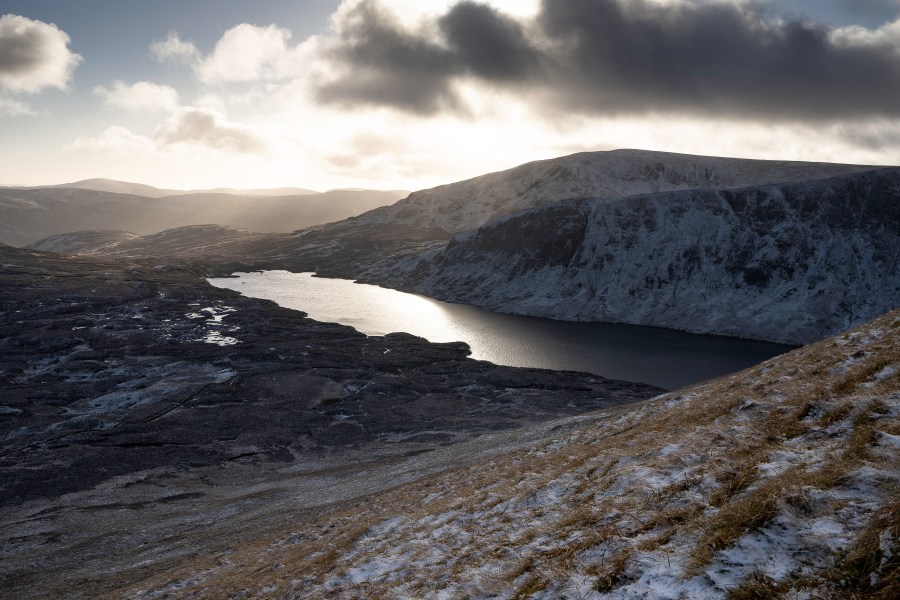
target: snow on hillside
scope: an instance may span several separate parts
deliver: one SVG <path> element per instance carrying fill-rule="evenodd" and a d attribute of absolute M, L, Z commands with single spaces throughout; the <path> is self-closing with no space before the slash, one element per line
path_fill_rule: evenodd
<path fill-rule="evenodd" d="M 620 200 L 594 199 L 572 201 L 511 215 L 454 239 L 448 246 L 414 258 L 383 263 L 365 273 L 363 279 L 449 301 L 471 304 L 501 312 L 579 321 L 599 321 L 647 325 L 797 344 L 816 340 L 900 306 L 900 169 L 891 168 L 809 182 L 720 191 L 698 190 L 645 195 Z"/>
<path fill-rule="evenodd" d="M 452 234 L 473 229 L 503 215 L 538 206 L 544 206 L 574 197 L 596 197 L 621 198 L 636 194 L 702 188 L 722 189 L 780 182 L 801 181 L 861 171 L 872 167 L 837 164 L 755 160 L 698 156 L 640 150 L 616 150 L 605 152 L 589 152 L 529 163 L 512 169 L 413 193 L 407 199 L 366 214 L 360 219 L 364 222 L 406 224 L 422 227 L 439 227 Z"/>
<path fill-rule="evenodd" d="M 743 372 L 674 392 L 647 402 L 546 424 L 543 441 L 356 501 L 311 522 L 287 513 L 282 524 L 257 541 L 214 556 L 203 556 L 143 582 L 125 595 L 146 599 L 165 595 L 256 598 L 537 598 L 622 599 L 815 598 L 852 597 L 895 598 L 900 591 L 900 513 L 900 310 L 857 329 L 775 358 Z"/>

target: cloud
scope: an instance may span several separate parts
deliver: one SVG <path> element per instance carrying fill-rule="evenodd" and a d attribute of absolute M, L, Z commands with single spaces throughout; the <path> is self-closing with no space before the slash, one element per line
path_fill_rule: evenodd
<path fill-rule="evenodd" d="M 264 153 L 267 149 L 267 145 L 263 139 L 248 126 L 228 121 L 223 113 L 209 108 L 184 107 L 178 109 L 166 122 L 157 129 L 155 136 L 156 143 L 164 147 L 184 145 L 192 145 L 240 153 Z"/>
<path fill-rule="evenodd" d="M 894 149 L 900 147 L 900 125 L 892 120 L 878 120 L 873 122 L 858 123 L 843 126 L 837 133 L 843 139 L 862 148 L 878 152 Z"/>
<path fill-rule="evenodd" d="M 508 84 L 523 80 L 539 68 L 539 55 L 528 43 L 523 29 L 518 22 L 485 5 L 465 1 L 457 4 L 435 22 L 436 35 L 424 28 L 419 30 L 410 29 L 377 2 L 364 0 L 351 5 L 335 18 L 338 42 L 324 52 L 341 69 L 340 75 L 323 84 L 318 90 L 318 97 L 324 102 L 334 102 L 346 105 L 363 104 L 391 106 L 422 115 L 432 114 L 446 108 L 460 109 L 462 105 L 453 84 L 455 78 L 473 76 L 500 84 Z"/>
<path fill-rule="evenodd" d="M 0 17 L 0 86 L 12 92 L 36 93 L 47 87 L 66 88 L 74 70 L 81 60 L 80 56 L 70 51 L 68 47 L 70 40 L 69 36 L 55 25 L 11 14 Z"/>
<path fill-rule="evenodd" d="M 94 137 L 81 137 L 65 146 L 65 150 L 72 150 L 123 155 L 144 155 L 171 151 L 205 149 L 241 154 L 267 152 L 268 145 L 259 134 L 249 126 L 229 121 L 223 113 L 210 108 L 200 107 L 183 107 L 176 109 L 164 123 L 157 127 L 152 138 L 137 134 L 124 127 L 113 125 Z"/>
<path fill-rule="evenodd" d="M 900 36 L 895 25 L 871 31 L 860 27 L 837 29 L 792 16 L 779 16 L 758 8 L 758 3 L 691 0 L 664 3 L 647 0 L 543 0 L 537 16 L 515 19 L 483 4 L 465 1 L 455 4 L 446 13 L 416 27 L 404 24 L 376 0 L 359 0 L 349 4 L 335 17 L 336 38 L 325 53 L 334 66 L 334 76 L 318 85 L 318 100 L 328 104 L 385 106 L 424 116 L 448 109 L 465 111 L 457 89 L 460 83 L 472 82 L 513 93 L 546 110 L 600 116 L 668 113 L 773 120 L 824 120 L 900 115 Z"/>
<path fill-rule="evenodd" d="M 150 47 L 150 52 L 161 62 L 170 62 L 190 64 L 197 62 L 200 58 L 200 52 L 192 42 L 186 42 L 180 39 L 180 36 L 174 32 L 170 32 L 166 40 L 153 42 Z"/>
<path fill-rule="evenodd" d="M 11 98 L 5 98 L 0 95 L 0 117 L 13 117 L 26 115 L 31 116 L 37 114 L 28 104 Z"/>
<path fill-rule="evenodd" d="M 556 77 L 555 95 L 563 106 L 589 112 L 593 107 L 621 113 L 670 111 L 784 119 L 844 118 L 872 114 L 897 114 L 900 110 L 900 57 L 892 44 L 837 43 L 827 26 L 791 18 L 767 20 L 763 14 L 748 8 L 722 2 L 655 5 L 644 2 L 561 0 L 544 3 L 538 24 L 545 35 L 559 45 L 558 60 L 574 77 Z"/>
<path fill-rule="evenodd" d="M 63 148 L 67 150 L 84 151 L 94 153 L 107 153 L 130 156 L 149 154 L 155 151 L 157 146 L 151 139 L 134 133 L 124 127 L 114 126 L 108 128 L 96 136 L 92 137 L 80 137 Z"/>
<path fill-rule="evenodd" d="M 311 47 L 315 45 L 315 37 L 294 47 L 290 43 L 291 34 L 289 30 L 272 25 L 265 27 L 256 26 L 244 23 L 236 26 L 226 31 L 218 42 L 213 52 L 198 63 L 196 67 L 198 77 L 205 82 L 240 82 L 287 79 L 299 75 Z"/>
<path fill-rule="evenodd" d="M 317 39 L 313 37 L 295 46 L 290 42 L 291 34 L 289 30 L 272 25 L 263 27 L 242 23 L 227 30 L 218 41 L 213 51 L 205 57 L 192 42 L 184 42 L 176 33 L 170 33 L 166 40 L 154 42 L 149 49 L 161 62 L 176 62 L 190 65 L 199 79 L 205 83 L 275 81 L 297 78 L 316 51 Z"/>
<path fill-rule="evenodd" d="M 102 98 L 104 106 L 126 110 L 132 112 L 147 112 L 160 111 L 173 112 L 178 106 L 178 94 L 176 90 L 168 86 L 156 84 L 145 81 L 140 81 L 130 85 L 120 81 L 114 81 L 111 88 L 100 86 L 94 87 L 94 94 Z"/>

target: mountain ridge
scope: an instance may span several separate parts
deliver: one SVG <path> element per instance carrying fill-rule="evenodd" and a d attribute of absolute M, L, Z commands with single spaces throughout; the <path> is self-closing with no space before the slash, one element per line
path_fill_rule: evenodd
<path fill-rule="evenodd" d="M 403 224 L 424 227 L 439 227 L 452 234 L 474 229 L 494 219 L 516 211 L 578 197 L 621 198 L 636 194 L 683 189 L 713 188 L 717 189 L 817 179 L 835 175 L 883 168 L 878 166 L 747 159 L 693 155 L 629 149 L 611 151 L 585 152 L 523 164 L 512 168 L 416 192 L 394 204 L 356 217 L 362 222 Z"/>

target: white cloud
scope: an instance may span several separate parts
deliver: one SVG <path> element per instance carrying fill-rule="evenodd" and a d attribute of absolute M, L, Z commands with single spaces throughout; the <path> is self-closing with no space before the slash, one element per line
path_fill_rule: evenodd
<path fill-rule="evenodd" d="M 0 17 L 0 85 L 13 92 L 35 93 L 47 87 L 66 88 L 74 69 L 81 60 L 79 55 L 71 52 L 68 47 L 70 40 L 69 36 L 55 25 L 11 14 Z"/>
<path fill-rule="evenodd" d="M 193 106 L 204 108 L 208 108 L 222 113 L 226 113 L 226 104 L 224 99 L 216 94 L 209 93 L 201 96 L 192 102 Z"/>
<path fill-rule="evenodd" d="M 94 94 L 102 98 L 104 106 L 111 108 L 117 108 L 133 112 L 174 111 L 178 106 L 178 94 L 176 90 L 168 86 L 156 84 L 145 81 L 140 81 L 130 85 L 120 81 L 114 81 L 111 88 L 100 86 L 94 87 Z"/>
<path fill-rule="evenodd" d="M 301 75 L 304 64 L 315 54 L 318 39 L 313 37 L 298 45 L 290 45 L 291 31 L 273 25 L 262 27 L 244 23 L 227 30 L 217 44 L 213 52 L 201 60 L 196 66 L 197 75 L 203 82 L 241 82 L 289 79 Z"/>
<path fill-rule="evenodd" d="M 200 58 L 200 52 L 192 42 L 184 42 L 177 33 L 171 32 L 168 36 L 166 40 L 153 42 L 150 47 L 151 53 L 161 62 L 171 62 L 191 64 L 196 63 Z"/>
<path fill-rule="evenodd" d="M 176 108 L 166 121 L 157 127 L 152 137 L 137 134 L 122 126 L 112 126 L 95 136 L 80 137 L 65 146 L 65 150 L 128 156 L 138 155 L 163 157 L 167 155 L 176 157 L 207 155 L 211 157 L 223 157 L 223 152 L 234 156 L 252 154 L 266 154 L 270 145 L 259 132 L 250 126 L 228 120 L 224 113 L 208 107 L 188 107 Z"/>
<path fill-rule="evenodd" d="M 291 31 L 272 25 L 264 27 L 243 23 L 226 30 L 211 53 L 204 56 L 193 43 L 184 41 L 176 33 L 171 33 L 166 40 L 153 42 L 149 50 L 161 62 L 176 62 L 190 65 L 199 79 L 205 83 L 275 81 L 291 79 L 302 75 L 305 65 L 314 60 L 318 46 L 318 40 L 314 36 L 297 45 L 290 43 Z"/>
<path fill-rule="evenodd" d="M 461 0 L 430 0 L 426 2 L 418 0 L 343 0 L 331 18 L 332 25 L 336 30 L 340 30 L 342 24 L 355 7 L 362 3 L 376 5 L 382 9 L 390 12 L 393 18 L 406 27 L 414 29 L 427 24 L 448 11 Z M 487 0 L 480 3 L 489 5 L 507 15 L 517 18 L 533 17 L 540 11 L 540 0 Z M 654 0 L 664 2 L 669 0 Z"/>
<path fill-rule="evenodd" d="M 900 52 L 900 20 L 886 23 L 876 29 L 868 29 L 857 25 L 836 28 L 830 32 L 830 38 L 837 45 L 848 47 L 871 46 L 893 46 L 896 51 Z"/>
<path fill-rule="evenodd" d="M 209 108 L 186 107 L 178 109 L 156 132 L 155 139 L 160 146 L 168 146 L 190 145 L 241 153 L 264 153 L 267 149 L 267 144 L 259 135 L 248 126 L 229 121 L 223 113 Z"/>
<path fill-rule="evenodd" d="M 148 138 L 134 133 L 124 127 L 113 126 L 108 128 L 96 136 L 92 137 L 81 137 L 64 147 L 65 150 L 73 150 L 97 153 L 109 153 L 119 155 L 132 156 L 153 153 L 156 149 L 156 144 Z"/>
<path fill-rule="evenodd" d="M 11 117 L 27 115 L 33 115 L 37 114 L 28 104 L 11 98 L 5 98 L 0 95 L 0 116 L 4 116 Z"/>

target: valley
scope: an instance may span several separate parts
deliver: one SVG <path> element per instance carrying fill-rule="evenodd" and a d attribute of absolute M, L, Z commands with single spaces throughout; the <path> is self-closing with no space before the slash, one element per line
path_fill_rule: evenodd
<path fill-rule="evenodd" d="M 184 2 L 5 0 L 0 17 L 0 600 L 897 600 L 900 596 L 900 0 L 442 0 L 195 0 Z"/>
<path fill-rule="evenodd" d="M 722 159 L 630 150 L 571 155 L 412 194 L 390 205 L 289 231 L 284 211 L 301 205 L 296 197 L 214 193 L 144 196 L 136 212 L 130 192 L 157 193 L 119 181 L 86 188 L 4 190 L 8 233 L 30 241 L 27 247 L 0 246 L 0 459 L 3 550 L 0 589 L 10 598 L 179 597 L 502 597 L 725 597 L 732 592 L 830 595 L 849 582 L 875 596 L 897 590 L 897 469 L 900 273 L 900 169 Z M 637 374 L 606 378 L 575 362 L 543 369 L 476 360 L 469 345 L 453 338 L 437 342 L 394 330 L 364 332 L 306 317 L 303 301 L 291 309 L 241 293 L 240 271 L 262 278 L 277 270 L 367 282 L 496 312 L 495 319 L 551 318 L 586 331 L 585 321 L 655 326 L 671 336 L 709 334 L 806 346 L 756 364 L 754 360 L 680 385 L 635 371 L 624 341 L 609 348 Z M 236 222 L 188 224 L 206 202 L 235 208 Z M 141 227 L 77 229 L 91 215 L 147 219 Z M 690 346 L 677 346 L 647 371 L 689 371 L 678 361 Z M 255 218 L 283 220 L 284 229 L 251 228 Z M 559 328 L 537 343 L 552 355 Z M 405 318 L 429 320 L 407 305 Z M 361 295 L 338 302 L 372 303 Z M 206 282 L 222 276 L 226 290 Z"/>
<path fill-rule="evenodd" d="M 595 321 L 659 327 L 795 345 L 807 343 L 862 323 L 900 305 L 900 205 L 896 200 L 900 184 L 900 169 L 700 157 L 645 151 L 626 150 L 576 154 L 415 193 L 393 204 L 346 219 L 288 233 L 256 234 L 217 227 L 173 229 L 157 236 L 108 241 L 90 231 L 37 241 L 32 248 L 65 247 L 67 252 L 189 265 L 216 276 L 241 271 L 281 269 L 366 282 L 504 313 L 574 321 Z"/>

